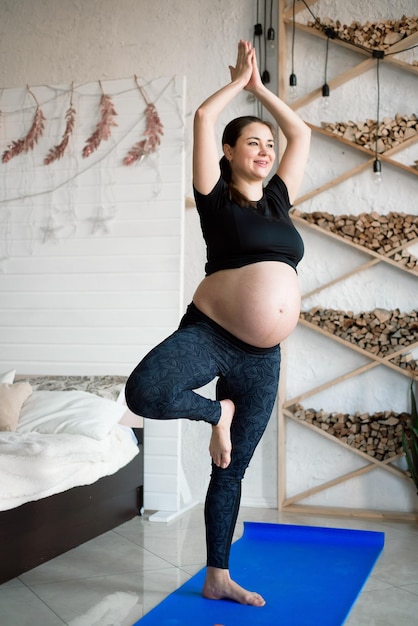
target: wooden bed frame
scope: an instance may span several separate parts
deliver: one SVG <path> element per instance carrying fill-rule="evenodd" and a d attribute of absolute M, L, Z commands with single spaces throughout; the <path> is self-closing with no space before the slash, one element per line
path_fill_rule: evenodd
<path fill-rule="evenodd" d="M 0 558 L 0 584 L 9 580 L 101 534 L 110 530 L 140 514 L 143 504 L 143 430 L 133 428 L 139 443 L 140 452 L 131 462 L 114 474 L 100 479 L 92 485 L 76 487 L 50 497 L 24 504 L 14 509 L 0 512 L 0 535 L 1 539 Z"/>

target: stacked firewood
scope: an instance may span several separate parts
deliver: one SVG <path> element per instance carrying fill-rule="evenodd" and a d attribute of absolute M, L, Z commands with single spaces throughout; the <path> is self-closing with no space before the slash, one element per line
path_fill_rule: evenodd
<path fill-rule="evenodd" d="M 418 17 L 414 16 L 411 17 L 403 16 L 400 20 L 390 19 L 384 19 L 379 22 L 368 22 L 362 24 L 356 20 L 349 25 L 343 24 L 339 21 L 335 22 L 330 18 L 317 19 L 315 22 L 309 21 L 307 26 L 323 31 L 326 29 L 332 29 L 340 39 L 363 47 L 373 49 L 386 50 L 391 46 L 405 38 L 418 30 Z"/>
<path fill-rule="evenodd" d="M 416 372 L 418 376 L 418 361 L 414 359 L 413 354 L 410 352 L 403 354 L 399 355 L 389 360 L 393 363 L 402 369 L 411 372 Z"/>
<path fill-rule="evenodd" d="M 398 413 L 391 411 L 378 412 L 373 414 L 357 412 L 353 415 L 335 412 L 330 413 L 322 410 L 304 409 L 302 405 L 295 403 L 292 412 L 297 419 L 310 424 L 335 437 L 346 444 L 379 460 L 391 458 L 403 452 L 402 441 L 402 429 L 410 421 L 410 415 L 406 413 Z"/>
<path fill-rule="evenodd" d="M 322 122 L 321 126 L 329 132 L 370 150 L 381 154 L 411 138 L 417 136 L 418 130 L 418 118 L 416 114 L 408 115 L 396 114 L 395 118 L 384 117 L 378 124 L 377 120 L 368 119 L 364 122 Z"/>
<path fill-rule="evenodd" d="M 362 213 L 358 215 L 333 215 L 327 212 L 316 211 L 311 213 L 303 213 L 295 208 L 292 214 L 297 216 L 328 231 L 336 234 L 354 243 L 374 251 L 385 256 L 391 257 L 394 250 L 399 249 L 391 258 L 411 270 L 418 270 L 418 259 L 406 250 L 399 250 L 400 246 L 405 246 L 418 238 L 418 216 L 397 212 L 391 212 L 383 216 L 375 211 L 368 213 Z"/>
<path fill-rule="evenodd" d="M 355 314 L 353 312 L 315 307 L 308 311 L 302 311 L 300 315 L 301 319 L 320 327 L 329 333 L 357 346 L 376 356 L 384 357 L 409 346 L 418 341 L 418 310 L 408 313 L 402 312 L 398 309 L 390 310 L 377 308 L 372 311 L 362 312 Z"/>

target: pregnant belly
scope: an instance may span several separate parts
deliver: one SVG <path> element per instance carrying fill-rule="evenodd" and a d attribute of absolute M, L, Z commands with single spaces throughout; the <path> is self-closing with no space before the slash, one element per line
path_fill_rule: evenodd
<path fill-rule="evenodd" d="M 205 278 L 196 290 L 193 300 L 196 306 L 204 313 L 238 338 L 254 346 L 261 347 L 271 347 L 283 341 L 293 330 L 298 322 L 300 309 L 300 292 L 296 273 L 289 265 L 280 262 L 266 261 L 245 266 L 241 268 L 219 271 Z"/>

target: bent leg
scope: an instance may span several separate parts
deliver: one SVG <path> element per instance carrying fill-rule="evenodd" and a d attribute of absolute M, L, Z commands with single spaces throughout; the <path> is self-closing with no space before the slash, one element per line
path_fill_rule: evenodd
<path fill-rule="evenodd" d="M 203 386 L 215 378 L 219 373 L 217 364 L 212 355 L 213 351 L 210 345 L 210 339 L 198 326 L 188 326 L 178 330 L 148 353 L 131 374 L 127 382 L 125 393 L 127 405 L 134 413 L 148 418 L 165 419 L 188 418 L 194 420 L 202 420 L 217 425 L 221 412 L 220 402 L 205 398 L 192 390 Z"/>

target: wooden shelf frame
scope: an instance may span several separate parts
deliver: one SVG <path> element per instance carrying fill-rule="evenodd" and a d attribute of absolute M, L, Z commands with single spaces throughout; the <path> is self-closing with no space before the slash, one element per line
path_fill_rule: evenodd
<path fill-rule="evenodd" d="M 408 268 L 401 263 L 395 260 L 391 257 L 418 242 L 418 238 L 412 239 L 393 249 L 386 255 L 380 253 L 350 240 L 337 233 L 332 232 L 315 224 L 309 222 L 300 216 L 292 214 L 292 220 L 296 223 L 349 246 L 363 253 L 373 257 L 373 259 L 326 283 L 318 287 L 313 290 L 302 295 L 302 298 L 306 298 L 357 273 L 361 272 L 381 262 L 386 263 L 402 271 L 412 275 L 418 278 L 418 273 L 417 269 Z"/>
<path fill-rule="evenodd" d="M 409 482 L 410 478 L 406 472 L 400 468 L 391 464 L 403 457 L 403 454 L 398 454 L 384 460 L 379 460 L 358 449 L 350 445 L 312 424 L 303 422 L 296 417 L 290 410 L 286 410 L 285 415 L 300 425 L 301 422 L 306 427 L 326 438 L 332 441 L 337 441 L 339 445 L 365 460 L 368 463 L 362 467 L 339 476 L 314 487 L 306 490 L 286 499 L 284 504 L 292 504 L 315 494 L 364 474 L 368 473 L 376 469 L 380 468 L 392 474 Z"/>
<path fill-rule="evenodd" d="M 373 56 L 373 50 L 365 47 L 362 48 L 342 39 L 336 38 L 331 40 L 333 44 L 347 49 L 359 55 L 369 57 L 351 68 L 331 79 L 328 82 L 330 89 L 333 90 L 345 83 L 373 68 L 376 64 L 376 60 Z M 389 47 L 384 51 L 384 55 L 381 62 L 397 69 L 409 72 L 418 77 L 418 66 L 413 65 L 393 57 L 393 55 L 413 46 L 418 44 L 418 32 L 416 32 Z M 290 106 L 295 110 L 307 105 L 322 95 L 322 86 L 294 101 Z M 295 30 L 321 39 L 326 40 L 327 36 L 324 32 L 296 21 L 295 22 Z M 291 5 L 283 10 L 282 19 L 285 26 L 293 25 L 293 7 Z M 312 0 L 305 3 L 301 2 L 297 2 L 295 8 L 295 16 L 302 11 L 306 9 L 306 5 L 310 6 L 317 3 Z"/>
<path fill-rule="evenodd" d="M 356 352 L 369 359 L 370 363 L 357 368 L 348 374 L 338 377 L 329 382 L 329 384 L 323 385 L 319 388 L 312 389 L 309 393 L 305 393 L 298 397 L 299 399 L 313 395 L 330 387 L 334 386 L 347 379 L 365 372 L 381 365 L 385 366 L 413 380 L 417 378 L 417 373 L 404 369 L 392 362 L 393 359 L 406 352 L 413 350 L 418 347 L 418 341 L 406 346 L 404 345 L 397 350 L 385 356 L 376 355 L 336 335 L 332 334 L 325 329 L 300 317 L 299 324 L 308 328 Z M 294 398 L 290 400 L 286 400 L 282 405 L 285 407 L 298 401 Z"/>
<path fill-rule="evenodd" d="M 371 169 L 376 158 L 375 154 L 368 149 L 360 145 L 333 134 L 326 130 L 317 126 L 308 123 L 313 132 L 321 135 L 335 142 L 341 143 L 369 157 L 363 162 L 340 175 L 330 180 L 326 183 L 297 198 L 294 203 L 294 207 L 332 188 L 367 169 Z M 418 132 L 417 135 L 408 139 L 379 155 L 379 160 L 389 165 L 407 172 L 407 173 L 418 177 L 418 170 L 412 166 L 408 166 L 390 157 L 418 142 Z"/>
<path fill-rule="evenodd" d="M 382 364 L 375 360 L 370 360 L 369 362 L 343 374 L 333 379 L 331 379 L 317 386 L 299 394 L 293 398 L 283 401 L 282 408 L 284 410 L 289 407 L 301 402 L 305 399 L 311 396 L 326 390 L 354 377 L 358 376 Z M 403 369 L 401 373 L 405 373 Z M 403 353 L 403 350 L 398 352 Z M 392 358 L 395 356 L 393 353 Z"/>
<path fill-rule="evenodd" d="M 392 464 L 405 455 L 402 454 L 381 461 L 349 445 L 316 426 L 298 419 L 291 410 L 292 406 L 306 398 L 366 372 L 378 366 L 388 367 L 409 378 L 416 379 L 417 373 L 402 368 L 390 361 L 398 356 L 417 347 L 418 342 L 405 346 L 385 356 L 375 355 L 354 344 L 332 334 L 319 326 L 301 318 L 300 324 L 368 358 L 367 363 L 289 399 L 279 400 L 278 407 L 278 509 L 299 513 L 356 517 L 365 517 L 375 519 L 418 520 L 418 513 L 306 505 L 299 503 L 311 496 L 373 471 L 379 468 L 403 480 L 412 481 L 407 472 Z M 286 420 L 293 420 L 362 458 L 366 462 L 362 467 L 334 478 L 314 487 L 288 497 L 286 482 Z M 417 277 L 417 272 L 406 267 L 391 258 L 398 252 L 416 243 L 418 239 L 411 240 L 383 255 L 309 222 L 293 214 L 292 219 L 306 227 L 351 247 L 371 257 L 369 261 L 362 263 L 352 270 L 304 294 L 302 298 L 306 298 L 357 273 L 384 262 Z M 294 203 L 295 207 L 315 196 L 326 192 L 337 185 L 371 167 L 376 157 L 369 149 L 331 133 L 325 129 L 309 124 L 313 132 L 321 135 L 337 143 L 341 143 L 363 154 L 366 158 L 363 162 L 315 189 L 298 198 Z M 278 0 L 278 22 L 279 44 L 278 54 L 279 96 L 286 100 L 287 87 L 286 82 L 286 27 L 293 24 L 293 5 L 286 6 L 285 0 Z M 331 90 L 346 83 L 375 67 L 376 59 L 372 57 L 372 50 L 362 49 L 339 39 L 333 39 L 332 42 L 366 58 L 328 81 Z M 395 58 L 392 55 L 418 43 L 418 31 L 387 49 L 381 62 L 402 71 L 407 71 L 418 77 L 418 67 Z M 378 155 L 379 160 L 412 176 L 418 176 L 418 170 L 396 160 L 392 157 L 418 141 L 418 135 L 411 138 Z M 322 96 L 322 88 L 317 88 L 290 104 L 295 111 Z M 295 29 L 325 40 L 327 36 L 323 32 L 295 21 Z M 316 0 L 308 0 L 304 2 L 296 2 L 295 14 L 316 3 Z M 281 380 L 279 398 L 284 396 L 285 382 Z"/>

